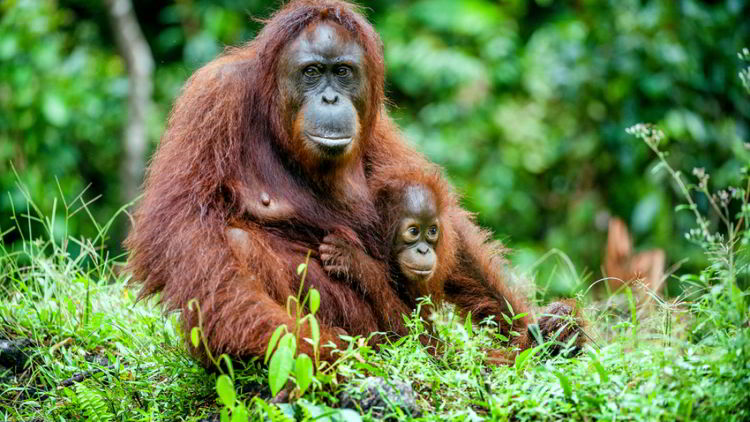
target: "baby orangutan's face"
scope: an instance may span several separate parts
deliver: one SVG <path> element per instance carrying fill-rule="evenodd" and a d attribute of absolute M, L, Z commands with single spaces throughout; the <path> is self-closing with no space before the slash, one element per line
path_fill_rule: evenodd
<path fill-rule="evenodd" d="M 433 276 L 437 263 L 438 258 L 435 250 L 440 234 L 436 200 L 432 192 L 422 185 L 408 187 L 403 197 L 404 203 L 402 215 L 394 241 L 394 249 L 400 270 L 405 277 L 411 281 L 426 282 Z"/>

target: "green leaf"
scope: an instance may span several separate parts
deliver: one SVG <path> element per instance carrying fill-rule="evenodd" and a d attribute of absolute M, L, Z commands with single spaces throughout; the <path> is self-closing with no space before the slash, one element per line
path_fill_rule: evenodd
<path fill-rule="evenodd" d="M 533 352 L 534 352 L 534 348 L 528 348 L 518 354 L 515 360 L 515 364 L 514 365 L 516 369 L 521 369 L 525 361 L 531 357 Z"/>
<path fill-rule="evenodd" d="M 229 415 L 229 411 L 227 407 L 225 407 L 221 409 L 220 414 L 220 422 L 230 422 Z"/>
<path fill-rule="evenodd" d="M 292 356 L 296 353 L 296 341 L 295 337 L 292 333 L 288 333 L 284 335 L 279 343 L 280 347 L 287 349 Z"/>
<path fill-rule="evenodd" d="M 264 360 L 264 364 L 267 364 L 270 356 L 275 347 L 277 342 L 283 331 L 287 329 L 285 324 L 283 324 L 276 328 L 276 329 L 269 340 Z"/>
<path fill-rule="evenodd" d="M 518 372 L 524 368 L 528 363 L 528 361 L 543 347 L 542 345 L 527 349 L 518 354 L 515 361 L 514 366 Z"/>
<path fill-rule="evenodd" d="M 501 314 L 503 318 L 508 324 L 512 326 L 512 322 L 511 318 L 506 315 L 507 314 L 503 314 L 505 313 Z"/>
<path fill-rule="evenodd" d="M 309 290 L 309 307 L 311 314 L 315 314 L 319 307 L 320 303 L 320 295 L 319 291 L 313 288 Z"/>
<path fill-rule="evenodd" d="M 276 396 L 281 389 L 285 386 L 294 363 L 294 353 L 296 349 L 295 338 L 293 334 L 288 333 L 283 336 L 279 342 L 278 349 L 274 352 L 269 364 L 269 385 L 273 396 Z"/>
<path fill-rule="evenodd" d="M 563 391 L 566 398 L 570 399 L 572 395 L 572 390 L 570 382 L 566 376 L 560 372 L 553 372 L 554 375 L 558 378 Z"/>
<path fill-rule="evenodd" d="M 297 275 L 301 275 L 305 270 L 307 266 L 305 263 L 300 263 L 302 264 L 299 264 L 296 270 Z"/>
<path fill-rule="evenodd" d="M 193 327 L 191 330 L 191 342 L 193 346 L 193 347 L 197 348 L 199 346 L 200 342 L 200 331 L 199 327 Z"/>
<path fill-rule="evenodd" d="M 473 333 L 472 321 L 471 317 L 472 317 L 471 311 L 469 311 L 466 316 L 464 327 L 469 337 L 472 337 Z"/>
<path fill-rule="evenodd" d="M 507 299 L 504 299 L 507 306 L 509 310 L 511 315 L 513 315 L 515 313 L 513 308 L 509 302 L 508 303 Z"/>
<path fill-rule="evenodd" d="M 320 331 L 319 326 L 317 320 L 314 316 L 311 315 L 309 319 L 310 329 L 311 334 L 313 343 L 313 345 L 319 345 L 320 339 Z"/>
<path fill-rule="evenodd" d="M 194 299 L 190 299 L 188 303 L 188 308 L 190 311 L 194 311 L 194 308 L 198 307 L 198 304 L 197 299 L 193 298 Z"/>
<path fill-rule="evenodd" d="M 249 416 L 246 408 L 243 403 L 239 403 L 236 407 L 233 408 L 232 413 L 231 422 L 248 422 Z"/>
<path fill-rule="evenodd" d="M 234 405 L 236 397 L 235 392 L 232 381 L 227 375 L 221 375 L 217 378 L 216 385 L 216 389 L 222 404 L 227 407 L 231 407 Z"/>
<path fill-rule="evenodd" d="M 287 314 L 291 317 L 293 314 L 291 304 L 294 303 L 300 304 L 299 303 L 296 298 L 291 295 L 287 297 L 286 308 Z M 295 309 L 297 308 L 295 305 Z"/>
<path fill-rule="evenodd" d="M 313 377 L 313 363 L 309 356 L 303 353 L 298 356 L 295 363 L 295 373 L 297 384 L 300 390 L 300 395 L 303 395 L 304 393 L 310 385 Z"/>
<path fill-rule="evenodd" d="M 341 408 L 340 409 L 336 409 L 336 413 L 331 416 L 331 419 L 336 422 L 362 422 L 362 416 L 357 412 L 351 409 Z"/>
<path fill-rule="evenodd" d="M 219 356 L 219 360 L 223 360 L 227 367 L 228 372 L 231 379 L 235 379 L 234 373 L 233 366 L 231 359 L 225 352 L 224 354 L 223 354 Z"/>
<path fill-rule="evenodd" d="M 524 317 L 528 315 L 528 312 L 524 312 L 513 316 L 512 319 L 514 321 Z"/>
<path fill-rule="evenodd" d="M 291 420 L 296 420 L 295 411 L 293 405 L 289 403 L 281 403 L 274 405 L 279 408 L 283 414 L 285 416 Z M 273 404 L 269 406 L 274 406 Z"/>
<path fill-rule="evenodd" d="M 588 353 L 592 360 L 592 364 L 595 368 L 599 375 L 600 381 L 602 383 L 607 383 L 609 380 L 607 372 L 597 358 L 595 353 L 589 349 Z"/>
<path fill-rule="evenodd" d="M 296 404 L 298 409 L 302 410 L 303 415 L 305 416 L 304 420 L 311 420 L 323 422 L 331 422 L 330 416 L 335 414 L 336 410 L 328 407 L 322 404 L 316 404 L 301 398 Z"/>

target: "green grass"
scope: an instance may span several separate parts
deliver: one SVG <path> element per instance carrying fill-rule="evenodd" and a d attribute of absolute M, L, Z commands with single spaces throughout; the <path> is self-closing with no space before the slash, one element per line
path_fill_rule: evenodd
<path fill-rule="evenodd" d="M 447 308 L 436 315 L 435 324 L 445 349 L 439 360 L 427 354 L 417 339 L 423 325 L 415 315 L 410 320 L 413 334 L 360 361 L 353 359 L 341 365 L 338 382 L 309 390 L 297 410 L 302 418 L 314 404 L 335 407 L 337 393 L 354 387 L 369 374 L 412 384 L 424 413 L 420 420 L 742 420 L 750 420 L 750 330 L 730 312 L 734 307 L 722 288 L 712 288 L 692 302 L 662 304 L 644 319 L 633 318 L 627 305 L 620 311 L 588 304 L 585 314 L 591 323 L 586 332 L 594 339 L 580 356 L 571 359 L 531 357 L 511 367 L 493 367 L 483 364 L 484 350 L 495 345 L 491 326 L 469 328 Z M 37 236 L 29 236 L 16 251 L 0 243 L 0 338 L 30 338 L 36 347 L 26 368 L 19 372 L 0 368 L 0 418 L 7 420 L 196 420 L 221 411 L 216 388 L 217 373 L 204 370 L 186 354 L 176 315 L 163 316 L 155 303 L 135 303 L 135 293 L 126 286 L 127 277 L 118 274 L 118 265 L 92 243 L 57 235 L 50 227 L 60 227 L 31 209 L 33 226 L 16 225 L 15 230 L 28 232 L 34 225 L 46 229 Z M 280 409 L 260 402 L 269 399 L 266 370 L 256 362 L 234 362 L 237 397 L 247 403 L 252 419 L 261 420 L 271 411 L 275 419 L 284 417 Z M 95 371 L 82 381 L 63 388 L 63 381 L 83 371 Z M 391 414 L 400 419 L 411 419 L 397 408 Z M 81 252 L 74 257 L 67 252 L 73 244 Z"/>
<path fill-rule="evenodd" d="M 433 324 L 442 347 L 439 359 L 427 353 L 417 338 L 425 331 L 416 311 L 408 320 L 411 334 L 374 352 L 366 347 L 350 349 L 351 358 L 338 365 L 336 378 L 319 376 L 301 398 L 293 392 L 292 405 L 270 405 L 269 375 L 261 361 L 231 362 L 229 374 L 206 370 L 187 355 L 177 315 L 164 316 L 155 302 L 135 302 L 136 293 L 127 287 L 127 275 L 121 273 L 123 256 L 111 258 L 103 246 L 114 218 L 101 226 L 92 220 L 82 196 L 51 210 L 48 217 L 33 205 L 32 198 L 19 186 L 30 206 L 9 222 L 0 222 L 0 339 L 31 339 L 30 358 L 22 369 L 0 368 L 0 419 L 13 421 L 50 420 L 161 421 L 196 420 L 233 409 L 232 420 L 246 420 L 241 411 L 247 408 L 249 420 L 373 420 L 372 415 L 336 412 L 340 392 L 354 392 L 368 375 L 406 382 L 415 390 L 422 417 L 413 418 L 394 406 L 387 415 L 398 420 L 550 420 L 737 421 L 750 420 L 750 333 L 747 290 L 750 283 L 750 179 L 745 168 L 743 179 L 747 186 L 713 194 L 708 188 L 708 178 L 699 168 L 697 186 L 686 182 L 681 174 L 670 167 L 659 145 L 664 133 L 649 125 L 638 125 L 628 130 L 649 144 L 684 195 L 698 227 L 686 236 L 703 249 L 711 264 L 700 273 L 679 275 L 681 296 L 664 301 L 655 296 L 655 305 L 647 312 L 636 309 L 632 292 L 626 289 L 612 306 L 587 296 L 580 297 L 589 326 L 585 330 L 590 339 L 583 353 L 571 359 L 543 357 L 543 352 L 527 351 L 518 356 L 513 366 L 495 367 L 484 364 L 485 350 L 501 346 L 491 323 L 471 326 L 446 307 L 433 315 Z M 99 235 L 89 241 L 67 235 L 68 220 L 88 216 Z M 712 220 L 700 213 L 691 195 L 704 195 L 717 215 Z M 549 254 L 560 257 L 571 274 L 577 274 L 573 265 L 559 250 Z M 21 238 L 10 246 L 2 240 L 10 236 Z"/>

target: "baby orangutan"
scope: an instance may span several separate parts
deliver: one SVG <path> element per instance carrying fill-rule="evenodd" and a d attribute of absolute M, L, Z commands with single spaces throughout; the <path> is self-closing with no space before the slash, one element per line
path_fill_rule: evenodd
<path fill-rule="evenodd" d="M 441 227 L 436 199 L 434 194 L 425 184 L 409 184 L 401 193 L 401 199 L 392 204 L 398 209 L 396 219 L 390 220 L 386 218 L 385 230 L 386 253 L 391 277 L 390 286 L 405 292 L 401 296 L 410 306 L 415 304 L 418 297 L 432 293 L 438 293 L 439 286 L 431 285 L 430 281 L 437 281 L 435 275 L 442 260 L 449 258 L 438 254 L 438 247 L 441 235 Z M 337 235 L 329 235 L 319 249 L 320 256 L 325 268 L 328 272 L 351 280 L 358 279 L 364 269 L 370 265 L 372 259 L 363 251 Z M 362 286 L 363 290 L 369 294 L 367 286 Z"/>
<path fill-rule="evenodd" d="M 384 248 L 380 252 L 385 258 L 387 268 L 383 268 L 348 236 L 342 233 L 333 233 L 327 236 L 319 248 L 320 257 L 326 272 L 356 285 L 374 304 L 375 311 L 386 324 L 383 328 L 404 336 L 407 332 L 403 322 L 403 314 L 409 315 L 417 306 L 417 299 L 429 295 L 435 305 L 443 300 L 443 282 L 454 267 L 457 236 L 444 212 L 447 206 L 453 205 L 454 196 L 452 192 L 442 192 L 437 169 L 431 172 L 420 169 L 400 169 L 383 167 L 372 180 L 370 187 L 380 219 L 378 230 Z M 364 284 L 362 274 L 386 274 L 386 279 L 379 281 L 377 286 Z"/>
<path fill-rule="evenodd" d="M 378 286 L 364 285 L 362 274 L 384 273 L 382 269 L 376 270 L 380 264 L 371 257 L 348 236 L 334 233 L 327 236 L 319 248 L 320 258 L 326 271 L 355 285 L 374 302 L 375 313 L 383 313 L 381 320 L 387 321 L 389 329 L 400 335 L 406 334 L 402 314 L 407 314 L 417 307 L 417 299 L 430 295 L 433 304 L 440 305 L 446 298 L 444 284 L 450 276 L 456 272 L 459 261 L 457 254 L 459 238 L 450 218 L 448 208 L 458 206 L 455 194 L 439 182 L 439 170 L 405 169 L 382 166 L 376 169 L 369 185 L 381 220 L 379 233 L 383 240 L 382 256 L 386 257 L 389 279 L 380 281 Z M 541 316 L 537 322 L 543 341 L 557 340 L 549 349 L 552 355 L 560 353 L 563 344 L 575 337 L 574 352 L 580 351 L 584 342 L 583 333 L 584 321 L 573 299 L 551 303 L 541 311 Z M 489 361 L 496 364 L 513 364 L 516 352 L 499 349 L 488 352 Z M 512 343 L 523 350 L 537 343 L 531 333 L 523 332 Z M 423 307 L 422 315 L 425 322 L 429 310 Z M 403 303 L 408 309 L 400 308 Z M 399 301 L 392 299 L 395 294 Z"/>

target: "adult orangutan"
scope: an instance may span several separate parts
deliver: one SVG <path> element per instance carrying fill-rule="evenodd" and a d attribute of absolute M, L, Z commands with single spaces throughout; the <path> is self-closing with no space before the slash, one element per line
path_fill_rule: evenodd
<path fill-rule="evenodd" d="M 385 277 L 387 257 L 382 255 L 383 241 L 377 234 L 378 215 L 367 184 L 373 168 L 381 164 L 426 167 L 428 161 L 405 143 L 383 109 L 384 64 L 380 39 L 369 23 L 346 2 L 330 0 L 293 0 L 274 15 L 255 39 L 244 46 L 227 50 L 223 55 L 196 72 L 186 84 L 171 114 L 166 132 L 148 170 L 142 199 L 135 213 L 135 225 L 126 242 L 134 279 L 143 285 L 140 298 L 160 293 L 166 310 L 182 310 L 182 324 L 186 331 L 198 323 L 197 313 L 188 309 L 189 300 L 196 299 L 201 306 L 204 332 L 210 351 L 239 357 L 262 356 L 271 333 L 281 324 L 293 324 L 284 307 L 287 297 L 297 293 L 300 281 L 294 270 L 310 250 L 315 252 L 309 264 L 306 285 L 320 291 L 322 304 L 317 314 L 321 327 L 321 341 L 340 344 L 338 332 L 366 335 L 376 330 L 402 331 L 401 314 L 410 310 Z M 456 264 L 445 280 L 445 298 L 478 319 L 494 315 L 504 330 L 521 332 L 517 345 L 527 348 L 529 316 L 515 320 L 510 328 L 500 314 L 528 313 L 525 301 L 512 295 L 504 284 L 502 256 L 466 212 L 456 206 L 448 212 L 456 233 Z M 316 251 L 330 233 L 356 240 L 362 249 L 380 264 L 374 274 L 363 274 L 358 287 L 328 275 Z M 312 355 L 309 344 L 300 342 L 301 351 Z M 330 359 L 329 350 L 324 348 L 321 358 Z"/>

